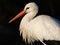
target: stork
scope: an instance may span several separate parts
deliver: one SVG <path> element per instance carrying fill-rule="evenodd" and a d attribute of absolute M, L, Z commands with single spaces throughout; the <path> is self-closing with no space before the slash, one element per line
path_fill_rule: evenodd
<path fill-rule="evenodd" d="M 16 15 L 18 16 L 16 16 L 8 22 L 10 23 L 14 21 L 20 17 L 24 15 L 25 15 L 22 19 L 22 20 L 19 27 L 20 35 L 22 34 L 22 36 L 25 42 L 26 42 L 27 39 L 28 43 L 31 43 L 35 41 L 36 39 L 36 41 L 40 41 L 44 44 L 42 45 L 47 45 L 42 41 L 45 40 L 55 40 L 60 41 L 60 21 L 57 19 L 47 15 L 40 15 L 36 17 L 35 17 L 37 14 L 39 9 L 38 8 L 37 4 L 35 2 L 32 2 L 28 3 L 25 7 L 23 11 L 18 14 Z"/>

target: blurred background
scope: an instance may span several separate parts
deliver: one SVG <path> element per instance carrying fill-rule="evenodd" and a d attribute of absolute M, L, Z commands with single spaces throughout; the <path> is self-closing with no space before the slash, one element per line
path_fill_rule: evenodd
<path fill-rule="evenodd" d="M 22 40 L 22 36 L 19 35 L 19 25 L 22 18 L 22 17 L 14 22 L 13 22 L 9 24 L 8 21 L 16 15 L 22 10 L 23 10 L 24 7 L 27 3 L 32 2 L 38 3 L 36 4 L 39 6 L 39 10 L 38 15 L 43 14 L 45 14 L 53 17 L 58 19 L 59 21 L 60 19 L 60 5 L 59 7 L 60 3 L 59 0 L 0 0 L 0 45 L 4 45 L 2 44 L 9 45 L 31 45 L 31 44 L 25 43 L 23 39 Z M 44 42 L 48 45 L 60 45 L 60 42 L 58 41 L 49 41 L 51 40 L 48 41 L 44 40 Z M 36 41 L 32 44 L 34 45 L 43 45 L 40 41 Z"/>

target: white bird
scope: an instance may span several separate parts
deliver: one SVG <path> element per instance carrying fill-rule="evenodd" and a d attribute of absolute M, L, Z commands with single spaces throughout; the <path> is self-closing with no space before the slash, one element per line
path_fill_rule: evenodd
<path fill-rule="evenodd" d="M 51 16 L 46 15 L 42 15 L 35 17 L 38 12 L 38 7 L 36 3 L 32 2 L 31 2 L 27 4 L 22 12 L 20 13 L 11 20 L 8 22 L 10 23 L 20 17 L 24 15 L 25 13 L 25 15 L 22 20 L 19 27 L 20 35 L 22 34 L 22 36 L 25 41 L 25 43 L 27 39 L 28 43 L 31 43 L 35 41 L 35 40 L 38 41 L 38 40 L 42 42 L 44 44 L 42 45 L 47 45 L 42 41 L 45 40 L 55 40 L 60 41 L 60 21 L 56 19 L 51 17 Z"/>

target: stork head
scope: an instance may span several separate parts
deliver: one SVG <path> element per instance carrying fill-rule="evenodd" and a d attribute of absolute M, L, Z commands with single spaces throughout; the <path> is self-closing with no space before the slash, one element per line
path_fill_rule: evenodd
<path fill-rule="evenodd" d="M 38 7 L 36 3 L 32 2 L 31 2 L 27 4 L 26 5 L 23 11 L 22 11 L 9 21 L 9 23 L 13 22 L 14 21 L 20 17 L 27 13 L 34 12 L 38 12 Z"/>
<path fill-rule="evenodd" d="M 32 2 L 31 2 L 27 4 L 26 5 L 24 9 L 26 12 L 27 13 L 31 12 L 38 11 L 38 7 L 36 3 Z"/>

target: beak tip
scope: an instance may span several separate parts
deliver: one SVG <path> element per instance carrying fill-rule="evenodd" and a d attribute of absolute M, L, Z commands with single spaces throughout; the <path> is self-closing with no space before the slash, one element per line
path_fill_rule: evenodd
<path fill-rule="evenodd" d="M 11 23 L 11 21 L 7 22 L 10 23 Z"/>

